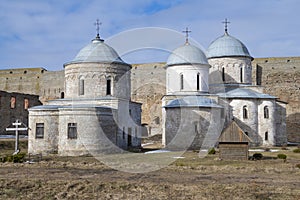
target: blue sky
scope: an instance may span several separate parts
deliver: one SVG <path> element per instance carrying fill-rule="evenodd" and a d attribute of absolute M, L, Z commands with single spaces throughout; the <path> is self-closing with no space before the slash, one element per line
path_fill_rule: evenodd
<path fill-rule="evenodd" d="M 180 32 L 188 26 L 192 31 L 190 38 L 206 49 L 212 41 L 224 33 L 224 27 L 221 22 L 226 18 L 230 20 L 229 33 L 243 42 L 247 47 L 253 57 L 273 57 L 300 56 L 300 28 L 299 15 L 300 1 L 294 0 L 213 0 L 109 0 L 0 0 L 0 69 L 27 67 L 43 67 L 49 70 L 58 70 L 63 69 L 63 64 L 72 60 L 81 48 L 90 42 L 95 36 L 96 32 L 94 23 L 97 18 L 102 22 L 100 29 L 101 38 L 108 39 L 116 35 L 136 28 L 155 27 L 177 31 L 182 37 L 184 43 L 184 35 Z M 166 61 L 167 53 L 157 56 L 161 51 L 152 52 L 144 51 L 124 57 L 125 61 L 131 63 L 155 61 Z M 159 32 L 158 35 L 148 36 L 148 40 L 160 38 Z M 161 43 L 170 41 L 161 36 Z M 182 41 L 174 41 L 173 48 Z"/>

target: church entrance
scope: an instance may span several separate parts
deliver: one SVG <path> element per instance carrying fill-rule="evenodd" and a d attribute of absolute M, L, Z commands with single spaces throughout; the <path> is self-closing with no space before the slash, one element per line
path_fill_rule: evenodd
<path fill-rule="evenodd" d="M 127 146 L 130 147 L 132 146 L 132 129 L 130 128 L 128 128 L 128 137 Z"/>

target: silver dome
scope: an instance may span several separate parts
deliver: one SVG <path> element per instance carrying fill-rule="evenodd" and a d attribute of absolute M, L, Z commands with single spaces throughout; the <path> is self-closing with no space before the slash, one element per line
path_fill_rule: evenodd
<path fill-rule="evenodd" d="M 226 32 L 224 32 L 226 33 L 222 36 L 213 41 L 208 48 L 207 53 L 207 58 L 225 57 L 228 56 L 239 56 L 248 57 L 252 58 L 249 53 L 248 49 L 246 47 L 242 42 L 235 38 L 231 36 Z"/>
<path fill-rule="evenodd" d="M 186 97 L 175 99 L 168 102 L 164 107 L 166 108 L 170 108 L 187 107 L 207 107 L 211 108 L 212 107 L 217 108 L 221 108 L 221 106 L 216 103 L 213 99 L 211 99 L 201 96 L 186 96 Z"/>
<path fill-rule="evenodd" d="M 124 62 L 113 48 L 104 43 L 104 40 L 103 40 L 98 37 L 96 37 L 92 42 L 80 50 L 79 52 L 76 56 L 71 62 L 117 62 L 124 63 Z"/>
<path fill-rule="evenodd" d="M 198 48 L 188 43 L 185 44 L 175 49 L 168 58 L 167 63 L 167 65 L 188 64 L 208 64 L 208 62 L 206 57 L 204 53 Z"/>

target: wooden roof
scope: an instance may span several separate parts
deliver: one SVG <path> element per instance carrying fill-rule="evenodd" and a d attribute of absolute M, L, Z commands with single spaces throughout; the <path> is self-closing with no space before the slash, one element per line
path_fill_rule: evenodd
<path fill-rule="evenodd" d="M 226 129 L 224 129 L 219 138 L 219 142 L 252 142 L 252 141 L 243 131 L 235 121 L 232 121 Z"/>

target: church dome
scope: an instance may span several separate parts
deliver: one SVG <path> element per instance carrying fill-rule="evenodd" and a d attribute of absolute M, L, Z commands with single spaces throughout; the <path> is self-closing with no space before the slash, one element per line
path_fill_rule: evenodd
<path fill-rule="evenodd" d="M 91 43 L 82 48 L 76 56 L 71 62 L 71 63 L 84 62 L 115 62 L 124 63 L 124 61 L 122 60 L 114 49 L 108 45 L 104 43 L 104 40 L 100 39 L 100 38 L 97 34 L 97 37 L 91 41 Z"/>
<path fill-rule="evenodd" d="M 246 47 L 243 43 L 234 37 L 229 35 L 226 31 L 225 34 L 222 36 L 213 41 L 208 48 L 207 53 L 207 58 L 227 57 L 234 56 L 250 57 L 252 59 L 247 48 Z"/>
<path fill-rule="evenodd" d="M 206 57 L 204 53 L 198 48 L 188 43 L 185 44 L 175 49 L 168 58 L 167 63 L 167 65 L 171 65 L 190 64 L 208 64 L 207 58 Z"/>

